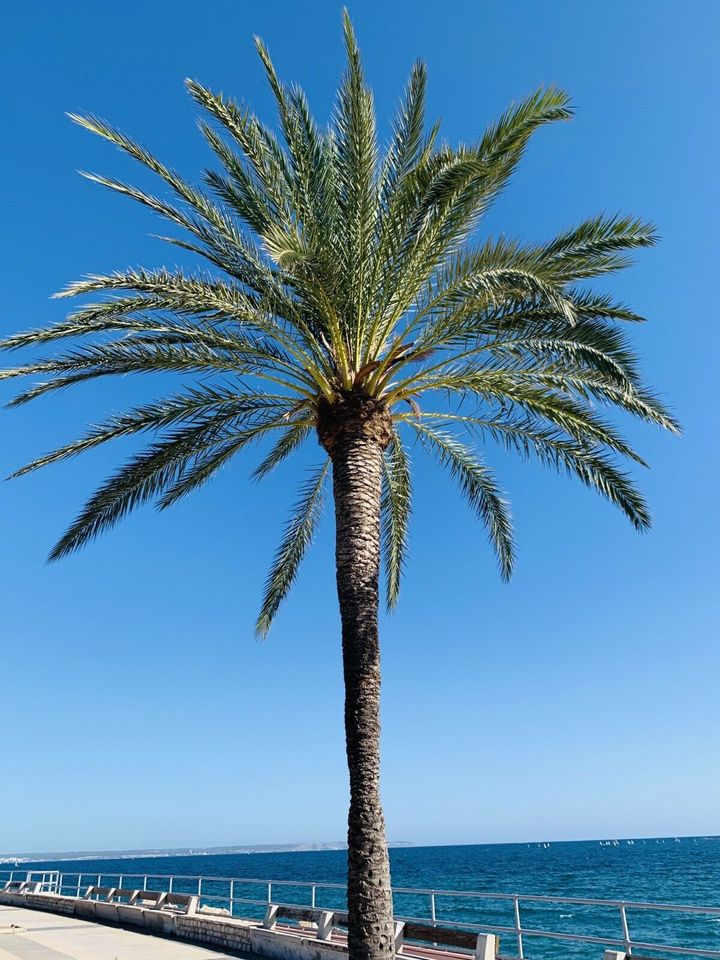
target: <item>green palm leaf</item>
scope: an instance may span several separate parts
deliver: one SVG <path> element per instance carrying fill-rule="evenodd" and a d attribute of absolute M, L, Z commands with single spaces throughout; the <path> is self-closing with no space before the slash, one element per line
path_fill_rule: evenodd
<path fill-rule="evenodd" d="M 262 637 L 266 636 L 279 607 L 292 586 L 305 553 L 310 543 L 322 509 L 322 493 L 330 462 L 326 461 L 301 488 L 301 494 L 294 513 L 286 528 L 267 581 L 261 611 L 256 624 L 256 633 Z"/>
<path fill-rule="evenodd" d="M 448 433 L 436 430 L 414 420 L 408 420 L 409 424 L 416 432 L 425 446 L 451 474 L 458 483 L 463 495 L 485 526 L 491 543 L 496 551 L 502 577 L 509 580 L 514 565 L 515 551 L 511 521 L 508 504 L 503 498 L 489 469 L 466 447 Z"/>
<path fill-rule="evenodd" d="M 397 604 L 407 549 L 408 528 L 411 509 L 411 478 L 409 458 L 400 438 L 396 433 L 385 453 L 383 464 L 383 486 L 381 504 L 382 543 L 386 580 L 387 610 L 392 611 Z"/>

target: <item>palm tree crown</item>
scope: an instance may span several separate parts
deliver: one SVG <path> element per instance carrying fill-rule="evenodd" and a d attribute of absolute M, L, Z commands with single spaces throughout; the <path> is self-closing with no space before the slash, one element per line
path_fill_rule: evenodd
<path fill-rule="evenodd" d="M 414 437 L 451 472 L 471 507 L 485 524 L 505 578 L 512 571 L 514 551 L 509 509 L 477 448 L 489 440 L 575 476 L 617 505 L 638 529 L 649 526 L 646 504 L 618 462 L 642 460 L 597 409 L 609 405 L 676 432 L 677 424 L 640 380 L 636 359 L 618 324 L 642 319 L 625 306 L 589 289 L 585 281 L 627 266 L 629 250 L 654 244 L 653 228 L 633 218 L 598 216 L 539 246 L 492 238 L 475 246 L 470 240 L 479 219 L 510 179 L 535 129 L 572 115 L 565 92 L 543 88 L 509 109 L 474 146 L 450 147 L 424 121 L 426 70 L 421 62 L 414 66 L 384 153 L 379 148 L 372 95 L 366 85 L 352 26 L 345 14 L 346 69 L 329 129 L 317 128 L 302 90 L 282 84 L 261 41 L 256 45 L 278 106 L 282 139 L 239 104 L 190 80 L 187 89 L 208 117 L 200 127 L 221 165 L 204 173 L 205 188 L 192 186 L 139 145 L 95 116 L 71 116 L 77 123 L 113 143 L 159 176 L 174 198 L 166 200 L 114 179 L 88 174 L 88 178 L 144 204 L 184 231 L 167 240 L 205 259 L 207 271 L 132 270 L 80 280 L 58 295 L 107 294 L 100 302 L 87 303 L 59 324 L 6 338 L 5 349 L 74 339 L 68 351 L 3 372 L 2 377 L 45 376 L 11 401 L 14 406 L 67 386 L 114 374 L 173 371 L 192 378 L 177 393 L 112 417 L 77 440 L 25 466 L 19 474 L 65 459 L 121 436 L 150 432 L 154 439 L 99 488 L 50 554 L 54 560 L 80 547 L 151 498 L 164 509 L 198 487 L 252 441 L 270 436 L 272 443 L 253 475 L 262 478 L 315 434 L 328 457 L 304 485 L 269 576 L 257 630 L 264 635 L 292 583 L 319 516 L 335 436 L 348 422 L 365 424 L 383 447 L 382 535 L 389 606 L 398 598 L 411 502 L 408 440 Z"/>

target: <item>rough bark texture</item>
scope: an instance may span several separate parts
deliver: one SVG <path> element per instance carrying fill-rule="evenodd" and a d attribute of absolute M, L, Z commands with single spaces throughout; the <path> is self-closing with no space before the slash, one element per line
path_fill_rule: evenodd
<path fill-rule="evenodd" d="M 364 397 L 354 397 L 324 412 L 318 430 L 321 441 L 332 457 L 336 523 L 336 558 L 337 586 L 341 616 L 345 693 L 345 723 L 351 799 L 348 822 L 348 944 L 350 960 L 388 960 L 394 956 L 392 904 L 388 855 L 379 790 L 380 688 L 381 682 L 378 628 L 378 587 L 380 556 L 380 501 L 383 452 L 391 437 L 392 423 L 383 405 Z"/>

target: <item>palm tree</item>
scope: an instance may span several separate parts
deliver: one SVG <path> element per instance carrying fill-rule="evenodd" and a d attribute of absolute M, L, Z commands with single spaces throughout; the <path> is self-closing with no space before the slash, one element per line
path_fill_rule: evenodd
<path fill-rule="evenodd" d="M 507 184 L 536 128 L 571 116 L 567 95 L 557 88 L 541 89 L 508 110 L 473 146 L 451 147 L 424 125 L 426 70 L 421 62 L 414 66 L 384 153 L 378 146 L 375 113 L 348 14 L 343 15 L 347 65 L 328 130 L 317 127 L 301 89 L 280 82 L 263 42 L 255 42 L 278 107 L 282 139 L 244 107 L 192 80 L 187 89 L 207 116 L 200 126 L 220 165 L 204 173 L 204 189 L 191 185 L 137 143 L 95 116 L 71 116 L 76 123 L 111 142 L 159 176 L 173 197 L 168 200 L 114 179 L 87 174 L 88 178 L 145 205 L 183 231 L 167 240 L 205 260 L 205 272 L 133 269 L 77 281 L 57 296 L 104 294 L 56 325 L 8 337 L 3 348 L 33 347 L 70 339 L 69 350 L 4 371 L 2 378 L 42 377 L 13 399 L 11 406 L 103 376 L 174 371 L 186 378 L 178 392 L 111 417 L 79 439 L 26 465 L 16 476 L 76 455 L 118 437 L 146 433 L 153 439 L 99 488 L 51 552 L 53 561 L 79 549 L 147 500 L 164 509 L 199 487 L 254 440 L 272 439 L 253 475 L 262 478 L 315 435 L 325 459 L 305 482 L 268 578 L 256 632 L 265 636 L 311 541 L 331 474 L 335 509 L 337 587 L 342 624 L 346 738 L 351 794 L 348 831 L 349 952 L 352 960 L 380 960 L 393 954 L 392 906 L 387 850 L 379 790 L 379 567 L 383 553 L 388 608 L 396 604 L 404 562 L 411 502 L 409 438 L 449 470 L 498 554 L 501 575 L 509 578 L 515 553 L 508 505 L 478 449 L 491 441 L 578 479 L 619 507 L 639 531 L 651 523 L 646 504 L 618 461 L 643 462 L 598 409 L 607 405 L 676 432 L 678 426 L 640 379 L 632 349 L 618 327 L 642 319 L 608 294 L 591 291 L 586 281 L 627 266 L 629 251 L 655 243 L 652 226 L 632 218 L 595 216 L 540 246 L 502 239 L 471 242 L 478 220 Z"/>

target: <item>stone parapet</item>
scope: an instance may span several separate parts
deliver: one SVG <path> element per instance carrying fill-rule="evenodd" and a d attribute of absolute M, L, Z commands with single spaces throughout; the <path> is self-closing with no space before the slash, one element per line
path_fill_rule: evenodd
<path fill-rule="evenodd" d="M 74 916 L 93 922 L 144 929 L 150 932 L 220 949 L 226 952 L 252 954 L 277 960 L 339 960 L 339 956 L 347 953 L 344 942 L 318 941 L 312 936 L 301 936 L 278 929 L 272 930 L 265 929 L 257 922 L 235 918 L 214 916 L 200 912 L 193 915 L 174 914 L 166 912 L 55 894 L 15 893 L 0 890 L 0 904 Z"/>

